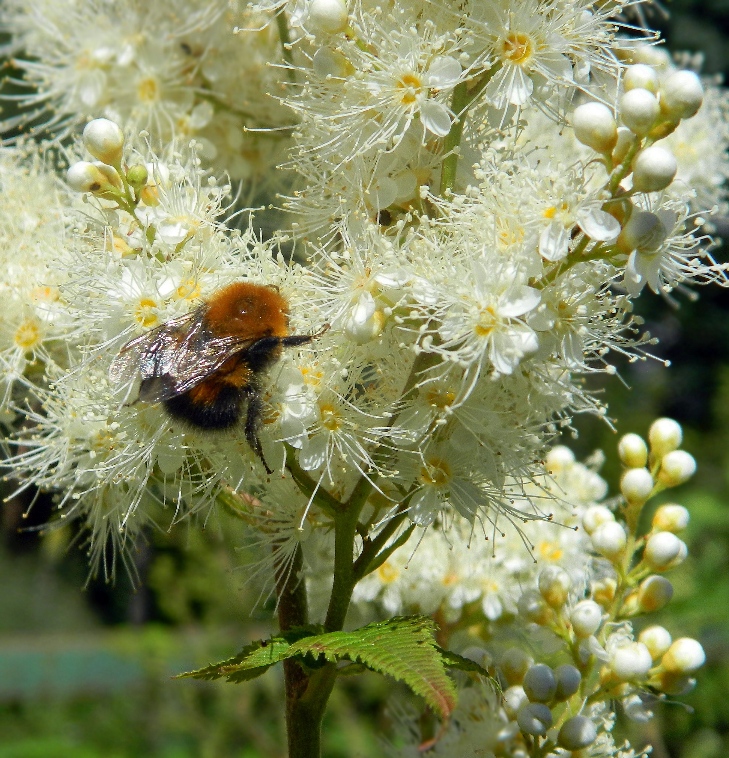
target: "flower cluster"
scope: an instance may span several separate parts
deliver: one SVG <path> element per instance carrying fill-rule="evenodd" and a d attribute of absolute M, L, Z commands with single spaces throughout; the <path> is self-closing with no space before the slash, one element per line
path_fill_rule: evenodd
<path fill-rule="evenodd" d="M 415 609 L 436 614 L 441 623 L 441 635 L 470 658 L 487 667 L 502 689 L 501 699 L 488 687 L 464 683 L 465 693 L 449 732 L 434 746 L 434 754 L 475 756 L 486 747 L 500 755 L 523 755 L 534 749 L 554 758 L 582 749 L 585 756 L 607 756 L 619 753 L 611 735 L 614 719 L 609 702 L 618 700 L 629 719 L 650 720 L 655 702 L 687 693 L 695 684 L 694 674 L 706 659 L 699 641 L 684 636 L 675 640 L 666 628 L 642 620 L 668 604 L 674 591 L 665 574 L 687 558 L 687 547 L 679 536 L 690 520 L 686 507 L 666 502 L 655 508 L 649 532 L 640 535 L 637 526 L 641 511 L 656 494 L 686 481 L 696 469 L 692 456 L 679 448 L 683 432 L 677 422 L 663 417 L 651 425 L 648 444 L 637 434 L 627 434 L 619 442 L 619 454 L 624 465 L 619 498 L 603 501 L 607 487 L 595 471 L 576 462 L 566 448 L 555 448 L 548 458 L 553 487 L 561 491 L 568 512 L 581 525 L 580 536 L 560 525 L 539 525 L 552 536 L 533 546 L 535 560 L 504 543 L 506 559 L 489 561 L 476 541 L 458 541 L 452 528 L 444 532 L 450 544 L 425 536 L 418 545 L 406 544 L 360 585 L 359 603 L 374 602 L 389 613 Z M 400 714 L 400 726 L 416 745 L 419 737 L 410 718 Z M 516 602 L 510 607 L 495 607 L 491 598 L 500 591 Z M 458 597 L 470 588 L 470 597 Z M 391 755 L 404 754 L 392 748 Z"/>
<path fill-rule="evenodd" d="M 235 178 L 248 180 L 260 190 L 282 142 L 275 133 L 243 135 L 243 129 L 281 128 L 293 125 L 290 112 L 280 106 L 275 96 L 283 94 L 283 84 L 270 65 L 282 63 L 282 51 L 276 32 L 264 29 L 267 20 L 236 3 L 181 0 L 148 5 L 132 0 L 112 3 L 96 0 L 87 2 L 35 0 L 26 2 L 11 0 L 0 9 L 0 27 L 12 36 L 4 51 L 25 77 L 17 83 L 30 92 L 20 99 L 25 109 L 2 125 L 7 129 L 30 123 L 39 130 L 67 133 L 85 120 L 103 115 L 120 123 L 129 134 L 147 129 L 157 145 L 194 138 L 205 161 Z"/>
<path fill-rule="evenodd" d="M 645 688 L 669 694 L 682 690 L 693 669 L 677 662 L 693 643 L 667 642 L 663 631 L 635 643 L 630 618 L 668 600 L 666 571 L 686 554 L 675 527 L 685 512 L 666 506 L 649 537 L 636 534 L 637 514 L 650 496 L 692 474 L 692 459 L 679 449 L 675 423 L 658 421 L 647 444 L 629 435 L 620 444 L 626 470 L 618 510 L 604 504 L 605 482 L 554 442 L 577 413 L 606 414 L 584 376 L 615 373 L 616 357 L 646 361 L 653 340 L 633 313 L 635 299 L 652 292 L 668 298 L 694 284 L 727 283 L 726 267 L 713 260 L 703 212 L 726 207 L 727 145 L 727 93 L 629 34 L 630 0 L 462 0 L 456 4 L 432 0 L 264 0 L 245 10 L 237 2 L 182 0 L 166 3 L 9 0 L 0 13 L 14 67 L 23 73 L 20 115 L 2 123 L 6 130 L 25 124 L 56 139 L 53 148 L 16 139 L 0 155 L 0 231 L 6 276 L 0 324 L 3 420 L 8 428 L 9 468 L 20 487 L 53 490 L 61 517 L 80 519 L 87 528 L 93 565 L 131 554 L 141 532 L 167 508 L 173 519 L 223 504 L 249 523 L 278 579 L 304 564 L 313 598 L 328 593 L 332 562 L 354 561 L 361 583 L 336 581 L 327 617 L 340 630 L 350 598 L 362 610 L 435 612 L 444 624 L 510 623 L 558 640 L 569 659 L 493 668 L 511 694 L 500 714 L 511 745 L 547 738 L 560 751 L 609 741 L 609 697 L 639 713 Z M 256 307 L 238 302 L 230 324 L 208 319 L 215 295 L 234 283 L 257 288 L 277 303 L 277 319 L 241 335 Z M 203 423 L 168 413 L 173 404 L 217 409 L 228 398 L 230 423 Z M 263 234 L 261 217 L 239 211 L 256 203 L 278 206 L 282 228 Z M 246 421 L 233 418 L 245 402 Z"/>

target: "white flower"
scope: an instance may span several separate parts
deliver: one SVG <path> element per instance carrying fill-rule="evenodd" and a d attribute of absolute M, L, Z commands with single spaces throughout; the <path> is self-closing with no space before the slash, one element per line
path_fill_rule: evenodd
<path fill-rule="evenodd" d="M 442 340 L 436 350 L 467 366 L 488 364 L 495 375 L 511 374 L 524 356 L 536 350 L 538 346 L 538 337 L 522 317 L 529 313 L 539 304 L 541 297 L 538 291 L 518 281 L 516 274 L 507 267 L 499 271 L 490 270 L 482 261 L 474 261 L 471 265 L 469 288 L 461 286 L 456 293 L 444 293 L 444 299 L 448 300 L 442 322 L 437 331 Z"/>

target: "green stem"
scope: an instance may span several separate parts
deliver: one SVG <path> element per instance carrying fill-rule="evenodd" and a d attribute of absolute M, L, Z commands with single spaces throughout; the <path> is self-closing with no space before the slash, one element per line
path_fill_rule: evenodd
<path fill-rule="evenodd" d="M 286 703 L 286 720 L 289 758 L 319 758 L 321 751 L 321 714 L 313 713 L 303 697 L 310 685 L 310 677 L 295 659 L 288 659 L 283 662 Z M 297 547 L 290 565 L 278 567 L 276 573 L 276 583 L 278 602 L 277 611 L 281 631 L 286 631 L 294 627 L 306 625 L 308 621 L 306 585 L 302 577 L 303 559 L 301 548 Z M 278 544 L 274 544 L 274 552 L 281 548 Z"/>
<path fill-rule="evenodd" d="M 296 83 L 296 74 L 294 68 L 294 61 L 290 45 L 290 37 L 287 16 L 283 10 L 276 14 L 276 21 L 279 37 L 281 42 L 283 58 L 287 64 L 287 76 L 292 83 Z"/>
<path fill-rule="evenodd" d="M 499 63 L 476 78 L 460 83 L 454 88 L 451 103 L 451 110 L 456 115 L 449 132 L 444 139 L 443 150 L 445 156 L 442 163 L 441 171 L 440 196 L 445 197 L 454 191 L 459 155 L 458 149 L 462 138 L 466 112 L 472 105 L 487 85 L 496 72 L 501 68 Z"/>

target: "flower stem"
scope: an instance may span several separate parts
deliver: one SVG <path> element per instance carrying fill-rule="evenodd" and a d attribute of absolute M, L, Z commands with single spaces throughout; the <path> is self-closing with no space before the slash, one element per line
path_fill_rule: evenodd
<path fill-rule="evenodd" d="M 445 197 L 453 192 L 455 185 L 459 155 L 458 149 L 462 138 L 466 112 L 472 105 L 501 66 L 497 64 L 476 78 L 461 82 L 454 87 L 451 103 L 451 110 L 455 116 L 449 132 L 445 137 L 443 147 L 444 157 L 441 169 L 440 196 Z"/>
<path fill-rule="evenodd" d="M 304 698 L 310 683 L 310 675 L 293 659 L 288 659 L 283 662 L 286 704 L 286 722 L 289 758 L 319 758 L 321 751 L 321 717 L 324 713 L 313 713 Z M 280 630 L 285 631 L 298 626 L 305 626 L 308 621 L 307 596 L 305 583 L 302 577 L 303 559 L 301 548 L 297 546 L 291 564 L 278 566 L 276 574 L 276 586 L 278 601 L 277 608 Z M 274 552 L 281 548 L 274 544 Z"/>

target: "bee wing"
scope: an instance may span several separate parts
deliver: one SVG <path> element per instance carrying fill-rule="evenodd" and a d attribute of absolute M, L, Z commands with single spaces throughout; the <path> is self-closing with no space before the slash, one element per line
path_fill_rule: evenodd
<path fill-rule="evenodd" d="M 184 331 L 185 324 L 193 319 L 197 313 L 193 312 L 165 323 L 131 340 L 124 345 L 111 363 L 108 374 L 112 382 L 124 382 L 132 379 L 138 372 L 142 374 L 143 379 L 150 378 L 166 364 L 170 363 L 170 353 Z"/>
<path fill-rule="evenodd" d="M 173 354 L 166 356 L 162 362 L 168 370 L 162 373 L 155 373 L 142 381 L 138 397 L 144 401 L 154 403 L 161 402 L 184 393 L 195 387 L 208 378 L 230 358 L 253 344 L 256 340 L 230 337 L 208 337 L 203 344 L 199 344 L 193 347 L 184 345 L 176 349 Z"/>

